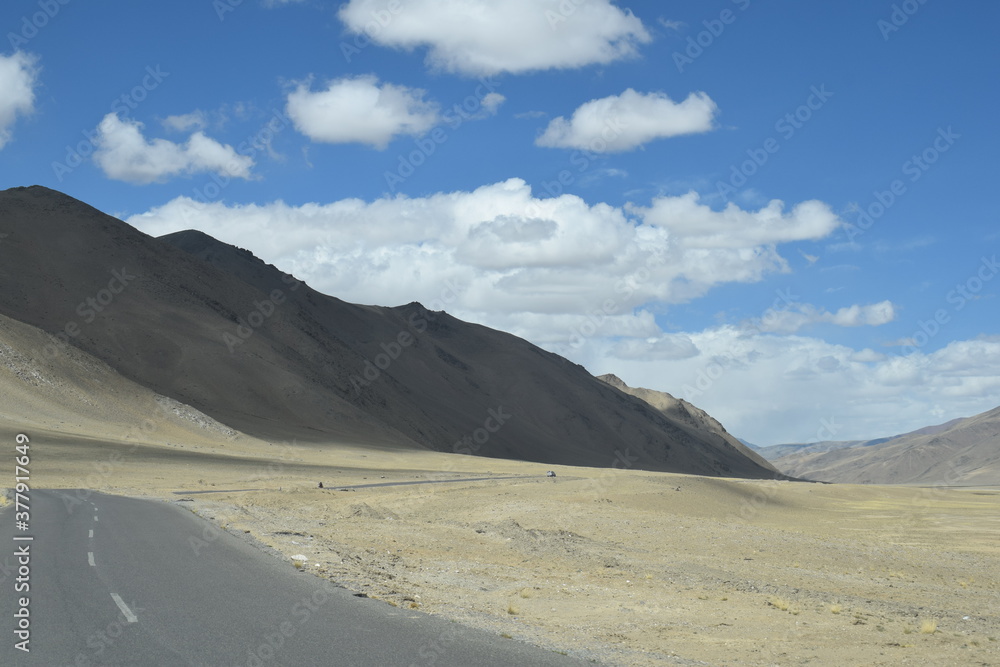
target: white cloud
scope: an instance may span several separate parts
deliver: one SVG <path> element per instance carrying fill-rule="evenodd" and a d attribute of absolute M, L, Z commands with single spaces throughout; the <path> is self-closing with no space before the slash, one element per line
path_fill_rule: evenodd
<path fill-rule="evenodd" d="M 692 356 L 650 358 L 620 354 L 621 343 L 599 339 L 590 340 L 586 350 L 571 351 L 574 359 L 596 374 L 613 371 L 632 386 L 644 386 L 666 391 L 690 401 L 721 421 L 731 433 L 761 444 L 879 438 L 995 408 L 1000 386 L 1000 337 L 954 342 L 932 353 L 916 352 L 906 356 L 885 356 L 868 349 L 858 350 L 809 337 L 752 333 L 736 327 L 724 326 L 687 334 L 698 353 Z"/>
<path fill-rule="evenodd" d="M 603 203 L 591 204 L 574 195 L 537 199 L 523 180 L 512 179 L 466 192 L 439 193 L 424 198 L 389 197 L 369 202 L 352 199 L 293 207 L 281 203 L 227 207 L 220 203 L 202 207 L 182 198 L 130 221 L 149 233 L 160 234 L 195 227 L 226 241 L 236 239 L 269 261 L 300 274 L 323 291 L 356 302 L 395 304 L 436 295 L 450 278 L 467 286 L 456 306 L 479 317 L 521 313 L 563 314 L 577 317 L 589 309 L 602 309 L 602 317 L 633 318 L 633 311 L 650 302 L 675 304 L 700 296 L 716 284 L 758 281 L 771 272 L 788 270 L 774 244 L 819 235 L 823 227 L 813 222 L 816 217 L 833 230 L 837 219 L 820 201 L 796 206 L 791 213 L 782 213 L 780 201 L 757 213 L 730 207 L 720 213 L 694 208 L 720 235 L 729 228 L 742 245 L 731 242 L 723 246 L 693 243 L 690 236 L 675 235 L 662 213 L 671 198 L 658 198 L 653 209 L 614 207 Z"/>
<path fill-rule="evenodd" d="M 18 117 L 33 114 L 38 72 L 36 56 L 19 51 L 9 56 L 0 55 L 0 148 L 1 150 L 12 137 L 11 129 Z"/>
<path fill-rule="evenodd" d="M 586 366 L 592 373 L 614 372 L 634 386 L 652 387 L 687 399 L 721 420 L 730 432 L 760 443 L 878 437 L 985 410 L 1000 392 L 1000 338 L 956 342 L 936 352 L 901 356 L 831 344 L 818 339 L 748 326 L 717 326 L 698 331 L 664 331 L 656 318 L 672 305 L 705 293 L 712 285 L 759 278 L 786 265 L 774 247 L 784 241 L 815 237 L 836 228 L 820 202 L 794 206 L 789 214 L 773 203 L 763 213 L 732 208 L 710 214 L 695 207 L 710 238 L 728 231 L 743 245 L 690 243 L 701 238 L 663 212 L 671 206 L 668 197 L 647 208 L 610 206 L 569 195 L 540 199 L 518 178 L 468 191 L 441 193 L 419 198 L 390 197 L 369 201 L 354 199 L 291 206 L 280 201 L 262 205 L 200 204 L 182 197 L 127 221 L 154 236 L 193 227 L 246 248 L 286 271 L 294 272 L 319 290 L 353 302 L 395 305 L 413 301 L 519 335 Z M 815 306 L 796 307 L 808 320 L 847 326 L 876 326 L 896 315 L 891 301 L 828 310 Z M 687 194 L 674 203 L 683 211 L 695 201 Z"/>
<path fill-rule="evenodd" d="M 309 83 L 301 83 L 287 97 L 287 111 L 298 131 L 315 141 L 331 143 L 361 143 L 383 150 L 396 135 L 420 136 L 439 122 L 438 105 L 424 99 L 425 91 L 387 83 L 380 84 L 374 75 L 339 79 L 329 82 L 325 90 L 313 92 Z M 498 104 L 494 99 L 490 104 Z"/>
<path fill-rule="evenodd" d="M 161 139 L 148 140 L 142 135 L 143 123 L 127 118 L 123 119 L 116 114 L 107 114 L 98 127 L 98 135 L 93 159 L 109 178 L 135 183 L 144 184 L 163 181 L 172 176 L 205 172 L 212 172 L 235 178 L 249 179 L 254 162 L 252 158 L 237 153 L 231 146 L 221 144 L 200 132 L 193 133 L 184 145 Z"/>
<path fill-rule="evenodd" d="M 612 352 L 615 357 L 622 359 L 628 359 L 652 361 L 666 359 L 670 360 L 685 359 L 696 356 L 699 352 L 691 337 L 685 333 L 680 334 L 662 334 L 651 338 L 623 340 L 614 345 Z"/>
<path fill-rule="evenodd" d="M 163 119 L 162 123 L 167 129 L 179 132 L 198 131 L 204 130 L 208 124 L 206 114 L 202 111 L 198 110 L 188 114 L 176 115 L 169 116 Z"/>
<path fill-rule="evenodd" d="M 652 39 L 640 20 L 629 11 L 621 9 L 608 0 L 569 1 L 565 0 L 471 0 L 410 0 L 404 3 L 392 0 L 352 0 L 340 8 L 338 15 L 351 32 L 364 35 L 383 46 L 408 50 L 428 46 L 427 62 L 432 66 L 448 71 L 474 75 L 487 75 L 505 72 L 516 73 L 557 68 L 576 68 L 592 64 L 604 64 L 636 55 L 638 46 Z"/>
<path fill-rule="evenodd" d="M 581 149 L 599 153 L 628 151 L 633 150 L 653 140 L 681 135 L 707 132 L 713 129 L 717 106 L 706 93 L 692 93 L 682 102 L 676 103 L 663 93 L 640 93 L 630 88 L 619 95 L 592 100 L 578 107 L 569 120 L 561 116 L 551 120 L 544 132 L 536 139 L 536 146 Z"/>
<path fill-rule="evenodd" d="M 840 309 L 826 320 L 840 326 L 850 327 L 863 326 L 879 326 L 895 320 L 895 307 L 890 301 L 886 300 L 879 303 L 865 306 L 854 305 Z"/>
<path fill-rule="evenodd" d="M 700 202 L 699 194 L 693 191 L 681 196 L 668 196 L 655 198 L 650 207 L 632 207 L 649 224 L 666 229 L 687 248 L 740 248 L 802 240 L 816 240 L 826 237 L 843 224 L 825 203 L 813 200 L 800 203 L 788 213 L 784 212 L 784 202 L 772 199 L 765 208 L 753 212 L 742 209 L 731 202 L 720 212 Z"/>
<path fill-rule="evenodd" d="M 771 309 L 760 318 L 749 321 L 744 325 L 762 332 L 794 333 L 807 326 L 819 323 L 828 323 L 843 327 L 880 326 L 893 321 L 896 316 L 895 307 L 890 301 L 886 300 L 879 303 L 868 305 L 854 305 L 831 312 L 810 304 L 794 303 L 783 309 Z"/>
<path fill-rule="evenodd" d="M 496 92 L 491 92 L 483 97 L 481 104 L 484 111 L 491 116 L 496 114 L 502 104 L 506 101 L 506 97 Z"/>

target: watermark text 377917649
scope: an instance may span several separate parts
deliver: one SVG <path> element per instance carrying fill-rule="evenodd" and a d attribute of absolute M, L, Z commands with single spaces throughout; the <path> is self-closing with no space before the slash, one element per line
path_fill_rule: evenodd
<path fill-rule="evenodd" d="M 14 492 L 16 530 L 13 539 L 15 543 L 14 553 L 17 564 L 17 574 L 14 585 L 16 595 L 15 628 L 14 632 L 16 639 L 15 648 L 30 653 L 31 622 L 30 613 L 30 580 L 31 542 L 34 537 L 23 534 L 30 529 L 30 438 L 24 434 L 18 434 L 15 439 L 15 483 Z"/>

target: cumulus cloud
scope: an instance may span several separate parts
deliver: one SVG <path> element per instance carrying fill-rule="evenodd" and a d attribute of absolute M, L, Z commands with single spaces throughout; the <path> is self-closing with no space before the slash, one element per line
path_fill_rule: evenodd
<path fill-rule="evenodd" d="M 380 84 L 374 75 L 342 78 L 329 82 L 324 90 L 312 91 L 310 83 L 301 83 L 288 95 L 286 110 L 297 130 L 314 141 L 330 143 L 356 143 L 367 144 L 382 150 L 398 135 L 420 136 L 440 121 L 437 105 L 424 99 L 425 91 L 387 83 Z M 494 108 L 500 103 L 494 99 L 490 101 Z"/>
<path fill-rule="evenodd" d="M 163 119 L 162 123 L 167 129 L 179 132 L 198 131 L 204 130 L 208 124 L 206 114 L 202 111 L 198 110 L 187 114 L 169 116 Z"/>
<path fill-rule="evenodd" d="M 717 105 L 706 93 L 692 93 L 682 102 L 676 103 L 663 93 L 640 93 L 630 88 L 619 95 L 592 100 L 577 108 L 570 119 L 561 116 L 552 120 L 536 141 L 536 146 L 579 149 L 601 153 L 620 152 L 633 150 L 653 140 L 681 135 L 707 132 L 713 129 Z"/>
<path fill-rule="evenodd" d="M 767 206 L 756 211 L 747 211 L 731 202 L 720 212 L 700 202 L 699 194 L 692 191 L 682 196 L 665 196 L 656 198 L 649 207 L 632 207 L 648 224 L 668 230 L 672 236 L 687 248 L 740 248 L 802 240 L 817 240 L 826 237 L 843 224 L 826 203 L 811 200 L 798 204 L 789 212 L 784 212 L 784 201 L 771 200 Z"/>
<path fill-rule="evenodd" d="M 391 0 L 352 0 L 340 8 L 338 15 L 350 32 L 364 35 L 381 46 L 410 50 L 421 47 L 428 47 L 427 62 L 435 68 L 471 75 L 484 75 L 582 67 L 593 64 L 603 64 L 635 56 L 639 45 L 650 42 L 651 36 L 638 18 L 607 0 L 588 0 L 584 2 L 567 2 L 563 0 L 467 0 L 460 2 L 445 0 L 410 0 L 402 4 Z"/>
<path fill-rule="evenodd" d="M 35 90 L 38 74 L 37 57 L 19 51 L 9 56 L 0 55 L 0 150 L 12 139 L 12 127 L 19 117 L 31 114 L 34 110 Z"/>
<path fill-rule="evenodd" d="M 695 356 L 700 352 L 688 333 L 681 334 L 664 334 L 645 339 L 622 340 L 613 346 L 612 353 L 615 357 L 622 359 L 650 360 L 668 360 L 687 359 Z"/>
<path fill-rule="evenodd" d="M 455 306 L 477 316 L 528 313 L 581 317 L 591 310 L 620 324 L 649 302 L 677 304 L 699 296 L 715 285 L 736 281 L 749 282 L 788 268 L 774 245 L 780 241 L 811 238 L 820 232 L 810 219 L 830 210 L 818 202 L 783 213 L 779 202 L 762 214 L 734 207 L 712 214 L 721 218 L 744 243 L 721 246 L 688 243 L 690 238 L 675 234 L 652 209 L 619 207 L 587 202 L 573 194 L 539 199 L 522 179 L 513 179 L 467 191 L 440 193 L 421 198 L 389 197 L 369 202 L 354 199 L 292 207 L 280 202 L 262 205 L 226 206 L 220 203 L 202 206 L 181 198 L 129 221 L 154 235 L 194 227 L 225 240 L 236 239 L 269 261 L 301 275 L 322 290 L 348 300 L 371 303 L 405 303 L 417 298 L 431 298 L 443 289 L 446 279 L 458 280 L 466 287 Z M 750 233 L 745 227 L 777 225 L 781 231 Z M 724 224 L 709 217 L 716 233 L 724 233 Z M 669 198 L 659 198 L 656 206 L 667 207 Z M 565 340 L 574 332 L 572 328 L 560 332 Z"/>
<path fill-rule="evenodd" d="M 502 104 L 506 101 L 506 97 L 496 92 L 491 92 L 483 97 L 481 104 L 484 111 L 489 115 L 495 115 Z"/>
<path fill-rule="evenodd" d="M 875 304 L 865 305 L 853 305 L 841 308 L 834 313 L 813 305 L 800 303 L 790 304 L 788 308 L 777 310 L 770 310 L 761 318 L 748 322 L 747 325 L 764 332 L 794 333 L 807 326 L 819 323 L 827 323 L 843 327 L 880 326 L 893 321 L 896 316 L 895 306 L 890 301 L 886 300 Z"/>
<path fill-rule="evenodd" d="M 969 416 L 996 407 L 995 398 L 1000 388 L 1000 337 L 954 342 L 935 352 L 917 351 L 909 355 L 881 355 L 869 349 L 857 350 L 811 337 L 755 333 L 739 327 L 724 326 L 688 333 L 697 354 L 678 358 L 661 357 L 653 364 L 646 358 L 619 353 L 620 344 L 595 338 L 586 353 L 576 352 L 574 357 L 595 373 L 614 372 L 631 385 L 653 387 L 686 399 L 718 418 L 730 432 L 759 444 L 861 439 L 889 436 L 961 416 Z"/>
<path fill-rule="evenodd" d="M 127 118 L 123 119 L 114 113 L 107 114 L 98 127 L 98 132 L 93 159 L 109 178 L 140 184 L 164 181 L 172 176 L 205 172 L 211 172 L 235 178 L 249 179 L 254 162 L 252 158 L 237 153 L 231 146 L 222 144 L 199 132 L 193 133 L 183 145 L 162 139 L 147 140 L 142 134 L 143 123 Z"/>

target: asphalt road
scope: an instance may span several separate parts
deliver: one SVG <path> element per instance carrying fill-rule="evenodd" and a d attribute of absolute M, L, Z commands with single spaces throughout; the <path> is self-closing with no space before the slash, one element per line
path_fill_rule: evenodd
<path fill-rule="evenodd" d="M 216 667 L 333 666 L 473 667 L 477 665 L 558 667 L 584 662 L 414 611 L 357 596 L 325 580 L 304 573 L 181 508 L 170 504 L 85 492 L 31 490 L 29 530 L 16 530 L 12 504 L 0 512 L 0 602 L 4 627 L 0 637 L 0 666 L 39 665 L 46 667 L 108 665 L 135 667 L 196 665 Z M 15 648 L 20 598 L 29 596 L 30 653 Z M 15 552 L 30 544 L 26 582 Z M 15 536 L 32 536 L 32 541 L 14 541 Z M 28 592 L 15 591 L 23 583 L 31 585 Z M 82 503 L 65 499 L 87 497 Z"/>

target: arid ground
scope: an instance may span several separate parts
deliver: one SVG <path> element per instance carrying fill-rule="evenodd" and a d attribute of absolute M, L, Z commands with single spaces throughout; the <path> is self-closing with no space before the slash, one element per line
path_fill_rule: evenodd
<path fill-rule="evenodd" d="M 33 484 L 49 488 L 86 488 L 175 502 L 206 518 L 205 531 L 190 538 L 192 552 L 210 548 L 219 526 L 270 546 L 295 566 L 396 606 L 421 610 L 600 663 L 628 665 L 1000 665 L 1000 489 L 888 487 L 730 480 L 628 470 L 556 467 L 553 479 L 541 465 L 443 454 L 265 442 L 245 438 L 153 444 L 102 442 L 37 431 L 32 433 Z M 439 484 L 384 484 L 433 481 Z"/>

